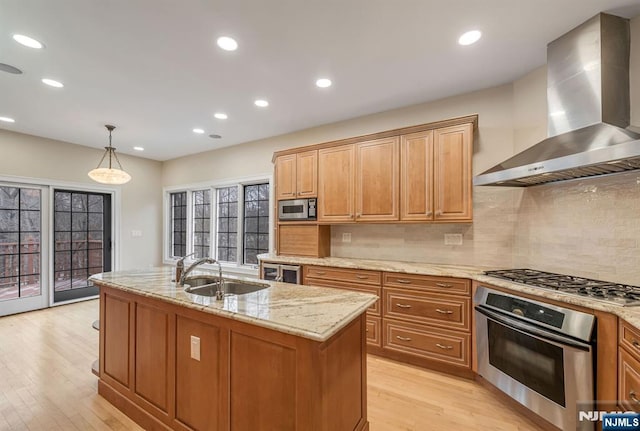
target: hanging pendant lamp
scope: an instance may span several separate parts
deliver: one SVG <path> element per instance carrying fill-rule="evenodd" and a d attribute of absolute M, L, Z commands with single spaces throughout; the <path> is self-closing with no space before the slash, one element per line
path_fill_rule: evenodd
<path fill-rule="evenodd" d="M 116 184 L 114 185 L 124 184 L 131 180 L 131 176 L 123 170 L 118 158 L 115 152 L 116 148 L 112 147 L 111 143 L 112 139 L 112 132 L 116 127 L 112 125 L 105 125 L 105 126 L 109 132 L 109 146 L 105 147 L 105 151 L 97 167 L 89 172 L 88 176 L 95 181 L 104 184 Z M 108 154 L 108 167 L 100 167 L 107 156 Z M 113 157 L 117 163 L 118 168 L 112 167 L 112 161 Z"/>

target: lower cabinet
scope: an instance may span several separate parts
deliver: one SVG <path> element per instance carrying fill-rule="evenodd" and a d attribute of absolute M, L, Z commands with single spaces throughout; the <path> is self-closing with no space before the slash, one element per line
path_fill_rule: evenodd
<path fill-rule="evenodd" d="M 380 299 L 366 311 L 366 335 L 368 352 L 417 365 L 436 369 L 465 377 L 472 377 L 471 315 L 471 281 L 466 279 L 329 267 L 306 265 L 303 269 L 303 284 L 361 291 L 377 295 Z"/>
<path fill-rule="evenodd" d="M 368 429 L 366 402 L 366 341 L 369 336 L 370 321 L 363 315 L 356 318 L 338 333 L 325 342 L 319 342 L 225 318 L 100 285 L 100 365 L 98 393 L 146 429 L 190 431 L 332 431 L 336 430 L 361 431 Z"/>
<path fill-rule="evenodd" d="M 618 402 L 623 410 L 640 412 L 640 331 L 634 327 L 625 322 L 620 320 L 619 326 L 618 369 Z"/>

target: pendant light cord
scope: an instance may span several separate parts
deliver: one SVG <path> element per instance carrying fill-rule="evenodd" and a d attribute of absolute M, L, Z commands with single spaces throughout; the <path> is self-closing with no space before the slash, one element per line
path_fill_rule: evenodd
<path fill-rule="evenodd" d="M 96 168 L 100 168 L 107 154 L 109 154 L 109 164 L 108 168 L 112 170 L 112 158 L 113 156 L 116 160 L 120 170 L 123 170 L 121 164 L 115 151 L 116 149 L 112 147 L 112 131 L 113 129 L 108 127 L 109 133 L 109 147 L 104 147 L 106 151 L 105 152 L 99 162 Z"/>

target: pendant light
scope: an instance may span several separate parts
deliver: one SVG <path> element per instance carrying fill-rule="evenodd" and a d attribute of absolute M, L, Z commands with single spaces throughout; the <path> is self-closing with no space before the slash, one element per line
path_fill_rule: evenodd
<path fill-rule="evenodd" d="M 111 143 L 112 139 L 112 132 L 116 127 L 112 125 L 105 125 L 105 126 L 109 132 L 109 146 L 104 148 L 106 150 L 101 159 L 97 167 L 89 172 L 88 176 L 95 181 L 104 184 L 124 184 L 131 180 L 131 176 L 123 170 L 118 158 L 115 152 L 116 148 L 112 147 Z M 108 167 L 100 167 L 108 154 Z M 118 168 L 112 167 L 112 161 L 113 157 L 117 163 Z"/>

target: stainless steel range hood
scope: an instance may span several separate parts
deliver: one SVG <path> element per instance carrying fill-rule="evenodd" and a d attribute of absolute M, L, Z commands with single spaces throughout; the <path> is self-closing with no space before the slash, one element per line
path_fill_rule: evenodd
<path fill-rule="evenodd" d="M 548 45 L 547 52 L 547 71 L 548 138 L 474 178 L 474 185 L 526 186 L 591 176 L 621 172 L 640 168 L 640 134 L 628 130 L 630 119 L 629 57 L 630 49 L 630 31 L 628 19 L 601 13 Z"/>

